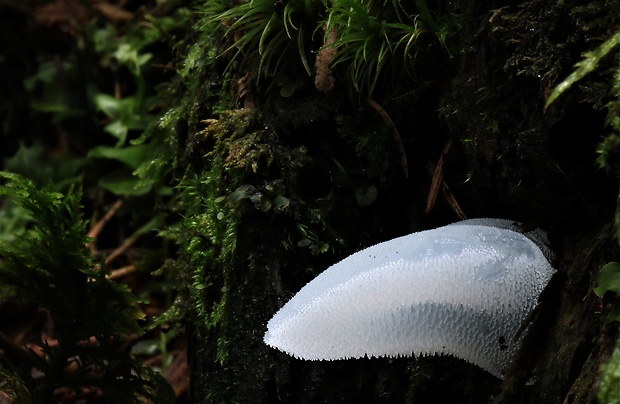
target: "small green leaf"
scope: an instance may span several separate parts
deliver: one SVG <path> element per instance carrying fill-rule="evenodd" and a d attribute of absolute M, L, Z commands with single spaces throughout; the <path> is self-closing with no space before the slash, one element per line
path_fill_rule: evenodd
<path fill-rule="evenodd" d="M 108 117 L 114 119 L 118 119 L 120 115 L 120 111 L 122 108 L 121 101 L 110 95 L 102 93 L 100 93 L 94 96 L 94 101 L 97 107 Z"/>
<path fill-rule="evenodd" d="M 148 222 L 135 231 L 134 236 L 139 235 L 143 235 L 156 230 L 162 227 L 163 221 L 162 216 L 158 215 L 156 215 Z"/>
<path fill-rule="evenodd" d="M 313 243 L 311 240 L 307 239 L 301 239 L 297 244 L 298 246 L 304 248 L 302 247 L 307 247 L 313 245 Z"/>
<path fill-rule="evenodd" d="M 613 309 L 605 318 L 605 324 L 608 324 L 615 321 L 620 321 L 620 309 Z"/>
<path fill-rule="evenodd" d="M 154 356 L 160 352 L 160 340 L 151 339 L 149 340 L 145 340 L 139 341 L 132 347 L 131 352 L 133 355 L 137 355 Z"/>
<path fill-rule="evenodd" d="M 360 207 L 367 207 L 372 205 L 376 201 L 378 194 L 378 189 L 373 185 L 366 187 L 359 187 L 354 190 L 356 199 Z"/>
<path fill-rule="evenodd" d="M 594 291 L 599 297 L 603 297 L 607 291 L 620 292 L 620 263 L 612 262 L 605 265 L 601 270 L 599 275 L 598 284 Z"/>
<path fill-rule="evenodd" d="M 124 145 L 129 130 L 140 130 L 145 129 L 151 120 L 146 109 L 147 101 L 143 100 L 142 94 L 139 90 L 135 95 L 119 99 L 104 93 L 96 94 L 93 99 L 98 109 L 104 113 L 112 121 L 103 130 L 120 140 L 117 145 Z"/>
<path fill-rule="evenodd" d="M 127 43 L 121 43 L 118 48 L 114 54 L 118 61 L 128 66 L 129 68 L 135 76 L 140 76 L 140 68 L 145 64 L 154 56 L 150 53 L 138 54 L 138 49 Z"/>
<path fill-rule="evenodd" d="M 6 159 L 4 166 L 5 169 L 22 175 L 32 180 L 39 185 L 45 185 L 49 183 L 53 183 L 56 190 L 64 190 L 71 184 L 79 181 L 81 177 L 84 160 L 73 156 L 67 152 L 63 152 L 52 155 L 48 155 L 43 145 L 38 142 L 34 142 L 31 147 L 21 143 L 17 152 L 11 157 Z"/>
<path fill-rule="evenodd" d="M 139 178 L 134 175 L 129 167 L 125 167 L 118 170 L 111 172 L 100 179 L 99 185 L 104 188 L 117 195 L 129 195 L 136 196 L 143 195 L 149 192 L 152 188 L 150 184 L 142 185 Z"/>
<path fill-rule="evenodd" d="M 32 76 L 24 80 L 23 84 L 26 89 L 32 93 L 30 105 L 32 109 L 43 112 L 50 113 L 53 115 L 53 122 L 57 123 L 68 117 L 78 116 L 84 113 L 83 109 L 77 107 L 79 101 L 75 94 L 68 90 L 68 89 L 76 78 L 77 74 L 77 70 L 74 64 L 67 62 L 63 62 L 59 64 L 54 61 L 48 61 L 40 64 L 38 71 Z"/>
<path fill-rule="evenodd" d="M 290 204 L 290 200 L 283 196 L 278 196 L 274 199 L 273 204 L 273 206 L 275 210 L 279 211 L 283 211 L 287 209 Z"/>
<path fill-rule="evenodd" d="M 152 152 L 153 148 L 151 145 L 141 144 L 143 145 L 138 145 L 121 148 L 106 146 L 101 146 L 91 149 L 88 155 L 92 157 L 114 159 L 122 162 L 133 169 L 137 169 L 146 159 L 148 155 Z"/>

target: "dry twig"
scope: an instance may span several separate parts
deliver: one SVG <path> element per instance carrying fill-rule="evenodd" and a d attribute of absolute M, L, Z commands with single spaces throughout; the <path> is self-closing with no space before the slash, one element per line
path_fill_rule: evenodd
<path fill-rule="evenodd" d="M 445 157 L 449 151 L 452 143 L 451 138 L 445 145 L 443 150 L 439 158 L 438 162 L 432 175 L 432 180 L 427 200 L 426 208 L 425 213 L 428 214 L 432 209 L 435 203 L 441 184 L 443 184 L 443 168 Z"/>
<path fill-rule="evenodd" d="M 446 183 L 443 180 L 441 183 L 441 190 L 444 197 L 446 201 L 458 217 L 463 220 L 467 218 L 465 214 L 456 200 L 450 189 Z M 435 167 L 433 163 L 429 161 L 426 166 L 427 170 L 430 175 L 434 175 L 433 174 L 435 170 Z"/>
<path fill-rule="evenodd" d="M 370 99 L 368 101 L 371 107 L 379 113 L 390 128 L 400 153 L 401 164 L 405 177 L 408 178 L 408 164 L 406 155 L 401 136 L 400 135 L 396 126 L 386 111 L 377 103 L 374 100 Z"/>

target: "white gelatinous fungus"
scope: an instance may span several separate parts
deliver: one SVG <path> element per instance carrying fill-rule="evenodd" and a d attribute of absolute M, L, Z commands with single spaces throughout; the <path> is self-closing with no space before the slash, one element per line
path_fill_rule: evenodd
<path fill-rule="evenodd" d="M 298 358 L 312 360 L 331 360 L 361 357 L 451 355 L 471 362 L 500 378 L 517 350 L 519 342 L 514 339 L 524 320 L 536 305 L 539 297 L 554 272 L 548 261 L 549 251 L 545 244 L 544 232 L 536 231 L 521 235 L 512 221 L 499 219 L 472 219 L 435 229 L 411 234 L 372 246 L 354 254 L 327 269 L 304 287 L 269 320 L 264 338 L 265 343 Z"/>

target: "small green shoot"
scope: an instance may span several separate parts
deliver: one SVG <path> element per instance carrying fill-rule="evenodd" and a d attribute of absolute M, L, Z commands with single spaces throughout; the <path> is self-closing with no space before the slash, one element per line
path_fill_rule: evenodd
<path fill-rule="evenodd" d="M 418 25 L 418 20 L 414 18 L 403 22 L 399 21 L 388 21 L 373 14 L 370 7 L 364 7 L 360 2 L 353 0 L 342 0 L 334 3 L 330 9 L 326 32 L 336 29 L 340 32 L 340 36 L 333 45 L 337 50 L 336 56 L 332 62 L 333 67 L 339 64 L 348 65 L 348 75 L 351 79 L 355 88 L 359 92 L 371 94 L 374 89 L 381 74 L 389 63 L 393 61 L 395 55 L 402 56 L 406 61 L 410 50 L 414 47 L 416 40 L 422 31 Z"/>
<path fill-rule="evenodd" d="M 575 83 L 580 80 L 585 76 L 595 70 L 600 60 L 614 49 L 620 42 L 620 31 L 619 31 L 593 51 L 584 53 L 582 60 L 576 63 L 576 70 L 554 88 L 545 105 L 545 110 L 563 93 L 567 90 Z"/>

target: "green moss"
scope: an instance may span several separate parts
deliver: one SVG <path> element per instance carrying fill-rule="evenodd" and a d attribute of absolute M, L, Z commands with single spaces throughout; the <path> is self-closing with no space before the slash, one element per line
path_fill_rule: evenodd
<path fill-rule="evenodd" d="M 597 396 L 600 403 L 613 404 L 620 403 L 620 339 L 609 360 L 605 365 L 601 366 L 601 376 L 599 380 L 599 388 Z"/>
<path fill-rule="evenodd" d="M 0 186 L 0 196 L 9 196 L 13 202 L 26 210 L 30 218 L 28 230 L 9 242 L 0 242 L 0 292 L 4 300 L 35 304 L 50 315 L 58 345 L 50 346 L 44 342 L 39 345 L 45 354 L 41 358 L 28 349 L 12 360 L 13 380 L 18 374 L 35 402 L 49 402 L 57 388 L 63 387 L 82 395 L 82 389 L 98 386 L 111 401 L 132 403 L 156 398 L 165 402 L 172 399 L 173 393 L 170 387 L 160 375 L 136 362 L 132 356 L 121 348 L 125 341 L 124 335 L 143 333 L 137 322 L 145 317 L 136 304 L 144 300 L 133 296 L 126 285 L 116 283 L 106 278 L 107 272 L 103 262 L 96 262 L 85 245 L 90 241 L 86 235 L 86 222 L 82 217 L 80 202 L 81 192 L 72 187 L 63 195 L 53 191 L 51 186 L 40 188 L 30 181 L 16 174 L 0 171 L 0 178 L 7 183 Z M 45 376 L 36 379 L 31 376 L 34 367 Z M 65 370 L 74 362 L 77 369 L 74 375 Z M 97 344 L 84 343 L 94 337 Z"/>
<path fill-rule="evenodd" d="M 314 0 L 295 0 L 279 2 L 260 0 L 243 2 L 228 9 L 221 3 L 205 3 L 202 9 L 204 17 L 201 25 L 215 31 L 220 24 L 223 34 L 223 51 L 220 58 L 228 61 L 227 71 L 236 76 L 258 82 L 270 87 L 274 84 L 280 87 L 280 95 L 287 97 L 306 86 L 311 76 L 329 77 L 333 66 L 341 82 L 351 93 L 365 98 L 381 87 L 382 96 L 405 93 L 431 75 L 430 66 L 434 69 L 447 53 L 449 39 L 454 31 L 451 16 L 442 13 L 442 3 L 429 8 L 425 0 L 419 0 L 412 4 L 396 0 L 387 2 L 344 0 L 329 2 Z"/>
<path fill-rule="evenodd" d="M 259 286 L 275 274 L 264 269 L 271 265 L 284 265 L 283 261 L 291 252 L 286 252 L 286 248 L 300 249 L 292 239 L 299 236 L 291 232 L 295 220 L 308 221 L 307 226 L 318 234 L 317 223 L 307 220 L 311 215 L 296 196 L 291 179 L 308 160 L 302 148 L 287 148 L 282 145 L 273 128 L 266 123 L 260 110 L 233 110 L 221 113 L 218 119 L 203 120 L 204 127 L 193 135 L 194 143 L 189 159 L 199 163 L 187 167 L 178 187 L 178 202 L 176 208 L 184 218 L 164 233 L 167 237 L 175 238 L 181 250 L 176 266 L 186 273 L 180 277 L 189 280 L 184 293 L 189 301 L 188 307 L 200 344 L 195 370 L 200 381 L 196 383 L 196 396 L 208 400 L 234 402 L 251 396 L 251 386 L 264 386 L 266 375 L 258 369 L 266 366 L 264 360 L 267 347 L 260 346 L 256 334 L 267 319 L 263 316 L 275 310 L 264 308 L 274 299 L 266 297 L 275 291 Z M 237 365 L 244 362 L 253 363 L 246 369 L 238 369 Z M 285 250 L 284 259 L 280 251 L 269 246 L 277 246 Z"/>

